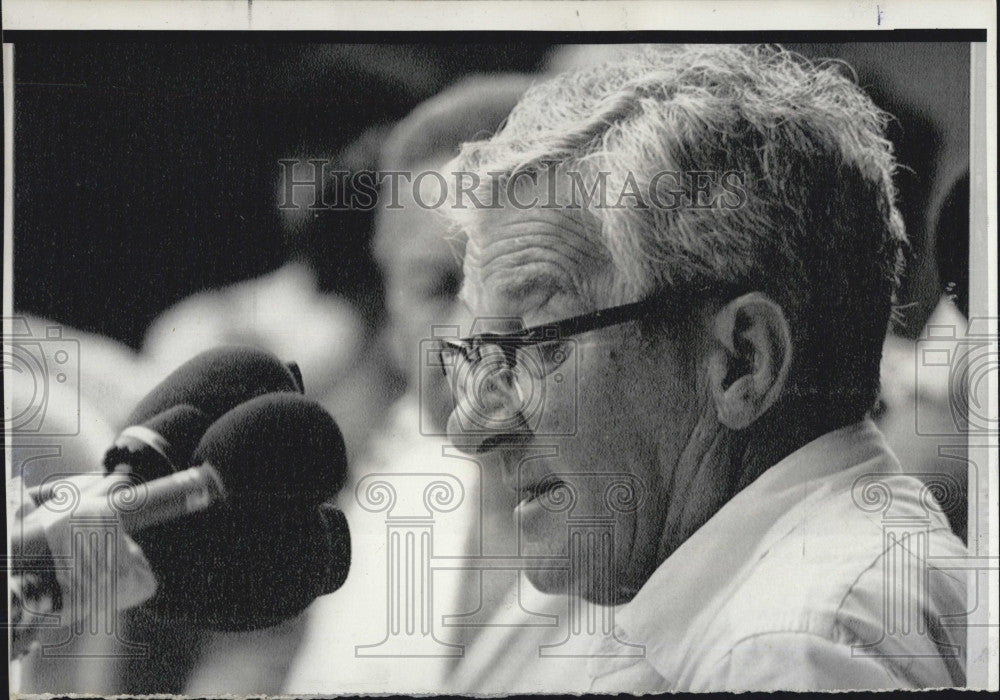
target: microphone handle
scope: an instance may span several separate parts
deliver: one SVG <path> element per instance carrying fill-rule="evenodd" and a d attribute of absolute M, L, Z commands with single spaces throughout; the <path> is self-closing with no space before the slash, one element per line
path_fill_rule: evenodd
<path fill-rule="evenodd" d="M 206 510 L 213 505 L 225 501 L 226 493 L 217 470 L 210 464 L 206 463 L 134 487 L 137 491 L 140 500 L 137 506 L 121 510 L 120 518 L 124 531 L 130 534 Z"/>
<path fill-rule="evenodd" d="M 111 511 L 126 534 L 130 534 L 206 510 L 212 505 L 225 501 L 226 493 L 216 468 L 207 463 L 145 483 L 133 484 L 125 482 L 98 497 L 83 497 L 70 518 L 95 514 L 87 512 L 88 499 L 105 499 L 111 503 Z M 12 549 L 16 560 L 50 560 L 52 555 L 49 550 L 43 521 L 32 513 L 20 524 L 20 532 L 12 533 Z M 102 517 L 108 517 L 108 508 L 104 503 L 95 508 Z M 19 569 L 33 568 L 23 561 Z"/>

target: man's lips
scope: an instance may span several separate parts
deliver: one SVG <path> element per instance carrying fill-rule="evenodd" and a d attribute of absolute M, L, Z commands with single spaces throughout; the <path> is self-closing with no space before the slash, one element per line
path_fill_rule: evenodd
<path fill-rule="evenodd" d="M 554 454 L 551 447 L 534 445 L 534 433 L 527 432 L 503 433 L 491 436 L 483 443 L 484 451 L 491 451 L 497 460 L 495 467 L 502 469 L 504 485 L 517 495 L 522 505 L 533 502 L 560 487 L 568 488 L 567 482 L 555 475 L 556 464 L 551 461 Z M 536 446 L 539 450 L 531 450 L 532 446 Z"/>
<path fill-rule="evenodd" d="M 522 485 L 538 481 L 551 470 L 540 470 L 536 461 L 539 453 L 531 448 L 534 435 L 529 432 L 517 432 L 513 433 L 500 433 L 487 437 L 481 444 L 478 450 L 489 467 L 495 469 L 501 474 L 504 487 L 516 493 L 522 491 Z"/>
<path fill-rule="evenodd" d="M 508 448 L 519 448 L 530 444 L 534 436 L 531 432 L 512 432 L 493 435 L 483 440 L 479 446 L 477 451 L 481 453 Z"/>

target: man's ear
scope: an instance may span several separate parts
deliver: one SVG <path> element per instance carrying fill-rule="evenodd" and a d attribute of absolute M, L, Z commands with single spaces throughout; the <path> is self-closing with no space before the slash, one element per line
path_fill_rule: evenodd
<path fill-rule="evenodd" d="M 717 312 L 711 321 L 713 338 L 708 363 L 708 380 L 721 424 L 735 430 L 741 430 L 751 425 L 770 408 L 784 390 L 792 357 L 792 348 L 790 327 L 782 308 L 763 293 L 752 292 L 730 301 Z"/>

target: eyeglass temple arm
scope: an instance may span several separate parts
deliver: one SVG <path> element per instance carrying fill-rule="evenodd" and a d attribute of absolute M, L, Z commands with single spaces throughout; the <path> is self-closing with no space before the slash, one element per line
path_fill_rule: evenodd
<path fill-rule="evenodd" d="M 633 320 L 650 311 L 656 306 L 657 298 L 653 297 L 635 302 L 582 314 L 553 323 L 534 326 L 517 334 L 522 337 L 541 340 L 546 340 L 544 336 L 555 331 L 555 339 L 564 338 L 607 327 L 613 326 Z"/>

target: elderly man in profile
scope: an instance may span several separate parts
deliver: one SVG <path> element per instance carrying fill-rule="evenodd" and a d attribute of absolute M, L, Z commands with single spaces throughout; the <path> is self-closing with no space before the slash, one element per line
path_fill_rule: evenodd
<path fill-rule="evenodd" d="M 868 415 L 878 392 L 879 361 L 899 275 L 905 235 L 894 200 L 894 156 L 883 131 L 887 119 L 837 64 L 814 64 L 779 48 L 741 46 L 642 51 L 614 64 L 559 76 L 528 91 L 495 137 L 468 144 L 447 168 L 458 182 L 448 211 L 466 244 L 461 298 L 479 320 L 467 338 L 442 343 L 441 362 L 456 394 L 448 431 L 456 445 L 498 469 L 521 499 L 514 512 L 529 578 L 542 591 L 569 593 L 615 611 L 614 627 L 595 640 L 587 667 L 591 692 L 938 687 L 964 685 L 965 579 L 932 563 L 965 553 L 941 512 L 891 452 Z M 581 550 L 568 535 L 576 513 L 610 524 L 610 537 Z M 617 480 L 632 485 L 631 507 L 612 507 L 608 484 Z"/>

